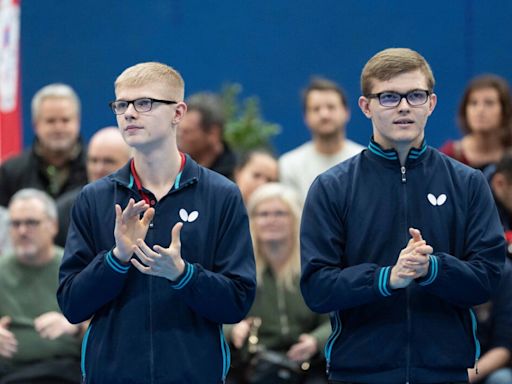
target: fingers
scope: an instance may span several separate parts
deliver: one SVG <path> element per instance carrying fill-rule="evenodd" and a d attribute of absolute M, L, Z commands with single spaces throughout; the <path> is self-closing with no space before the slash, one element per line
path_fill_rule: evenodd
<path fill-rule="evenodd" d="M 138 239 L 137 241 L 137 245 L 133 246 L 133 251 L 136 255 L 142 262 L 148 266 L 154 265 L 155 259 L 160 258 L 162 257 L 158 254 L 158 253 L 152 250 L 142 239 Z"/>
<path fill-rule="evenodd" d="M 184 223 L 180 222 L 176 224 L 175 225 L 172 230 L 172 240 L 171 245 L 173 245 L 179 248 L 181 248 L 181 242 L 180 235 L 183 224 Z"/>
<path fill-rule="evenodd" d="M 4 316 L 0 318 L 0 327 L 7 328 L 9 326 L 11 322 L 11 318 L 8 316 Z"/>
<path fill-rule="evenodd" d="M 409 232 L 411 236 L 415 243 L 416 242 L 423 240 L 421 234 L 421 232 L 417 229 L 411 227 L 410 229 L 409 227 Z"/>
<path fill-rule="evenodd" d="M 133 258 L 129 260 L 133 266 L 142 273 L 147 274 L 151 274 L 151 268 L 143 265 L 137 260 L 138 259 Z"/>
<path fill-rule="evenodd" d="M 148 226 L 151 222 L 152 221 L 155 214 L 155 209 L 151 207 L 145 211 L 142 219 L 142 223 L 144 226 Z"/>

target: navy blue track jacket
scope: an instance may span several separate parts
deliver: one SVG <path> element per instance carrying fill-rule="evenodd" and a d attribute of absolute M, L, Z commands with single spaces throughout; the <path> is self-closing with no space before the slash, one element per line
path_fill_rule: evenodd
<path fill-rule="evenodd" d="M 405 166 L 401 167 L 396 151 L 383 149 L 372 140 L 367 150 L 320 175 L 311 186 L 305 205 L 301 226 L 302 290 L 306 303 L 316 312 L 330 312 L 333 331 L 325 349 L 330 379 L 369 383 L 435 383 L 467 380 L 467 367 L 472 367 L 479 353 L 478 341 L 475 335 L 475 319 L 470 307 L 488 300 L 498 283 L 505 256 L 504 236 L 490 190 L 482 173 L 461 164 L 423 143 L 420 149 L 410 149 Z M 391 268 L 410 239 L 408 227 L 419 228 L 425 241 L 433 247 L 428 274 L 403 289 L 392 290 L 389 285 Z"/>
<path fill-rule="evenodd" d="M 200 166 L 187 156 L 186 165 L 176 186 L 154 206 L 155 214 L 145 240 L 150 247 L 156 244 L 166 247 L 170 244 L 172 227 L 179 221 L 185 222 L 181 232 L 181 252 L 187 268 L 177 281 L 172 282 L 164 278 L 145 275 L 133 267 L 123 265 L 111 254 L 115 244 L 113 233 L 115 218 L 114 204 L 119 203 L 123 209 L 130 199 L 141 200 L 128 164 L 114 174 L 86 186 L 79 195 L 72 211 L 71 223 L 60 273 L 58 300 L 63 313 L 74 324 L 92 317 L 92 322 L 84 338 L 82 349 L 82 370 L 85 383 L 125 384 L 132 383 L 218 383 L 224 380 L 230 364 L 229 349 L 222 332 L 222 324 L 238 322 L 245 317 L 253 301 L 255 292 L 255 267 L 247 216 L 240 194 L 235 184 L 215 173 Z"/>

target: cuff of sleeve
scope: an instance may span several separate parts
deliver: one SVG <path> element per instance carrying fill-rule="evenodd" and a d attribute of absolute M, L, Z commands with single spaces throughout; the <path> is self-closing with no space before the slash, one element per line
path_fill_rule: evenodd
<path fill-rule="evenodd" d="M 178 290 L 183 288 L 189 283 L 193 276 L 195 269 L 195 267 L 191 264 L 187 262 L 185 262 L 185 269 L 183 273 L 179 276 L 177 280 L 173 281 L 171 281 L 171 287 Z"/>
<path fill-rule="evenodd" d="M 376 283 L 378 292 L 384 297 L 391 296 L 394 290 L 390 287 L 391 266 L 380 268 L 376 270 Z"/>
<path fill-rule="evenodd" d="M 433 255 L 428 255 L 429 259 L 429 269 L 426 275 L 416 280 L 417 283 L 422 286 L 426 286 L 431 284 L 434 282 L 438 275 L 439 266 L 439 262 L 437 257 Z"/>
<path fill-rule="evenodd" d="M 126 274 L 130 268 L 131 264 L 125 265 L 124 265 L 117 260 L 113 255 L 112 250 L 110 250 L 105 256 L 106 263 L 110 266 L 110 268 L 117 272 L 122 274 Z"/>

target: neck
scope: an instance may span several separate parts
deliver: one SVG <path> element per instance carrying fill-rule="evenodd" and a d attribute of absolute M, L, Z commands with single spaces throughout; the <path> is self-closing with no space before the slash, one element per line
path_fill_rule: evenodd
<path fill-rule="evenodd" d="M 261 252 L 265 255 L 267 255 L 266 259 L 269 266 L 274 274 L 279 274 L 283 268 L 286 264 L 291 255 L 292 249 L 291 243 L 287 241 L 269 241 L 261 244 Z"/>
<path fill-rule="evenodd" d="M 51 149 L 40 146 L 38 148 L 38 152 L 43 159 L 49 164 L 59 168 L 63 166 L 68 163 L 71 158 L 76 146 L 71 147 L 69 150 L 57 151 L 52 151 Z"/>
<path fill-rule="evenodd" d="M 181 157 L 176 145 L 174 147 L 165 151 L 152 151 L 147 153 L 135 151 L 133 156 L 134 160 L 135 168 L 143 186 L 153 192 L 158 197 L 159 193 L 155 192 L 162 189 L 168 191 L 173 184 L 181 166 Z"/>
<path fill-rule="evenodd" d="M 207 168 L 210 168 L 215 162 L 224 149 L 224 145 L 221 141 L 209 147 L 208 151 L 203 151 L 195 156 L 194 159 L 198 164 Z"/>
<path fill-rule="evenodd" d="M 472 145 L 472 147 L 476 150 L 480 152 L 490 152 L 503 149 L 503 143 L 500 135 L 496 134 L 496 130 L 491 132 L 485 132 L 471 133 L 464 138 Z"/>
<path fill-rule="evenodd" d="M 332 135 L 328 135 L 318 136 L 320 135 L 313 136 L 313 140 L 314 146 L 317 152 L 328 155 L 334 154 L 342 150 L 344 144 L 345 136 L 341 130 Z"/>
<path fill-rule="evenodd" d="M 19 262 L 25 265 L 33 267 L 37 267 L 45 265 L 49 263 L 54 257 L 54 246 L 52 245 L 42 250 L 36 257 L 30 257 L 26 258 L 20 257 L 18 258 Z"/>

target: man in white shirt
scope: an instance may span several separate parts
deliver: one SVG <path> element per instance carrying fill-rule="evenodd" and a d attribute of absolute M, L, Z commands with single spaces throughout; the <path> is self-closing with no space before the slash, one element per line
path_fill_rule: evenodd
<path fill-rule="evenodd" d="M 303 93 L 304 120 L 312 135 L 312 139 L 280 157 L 279 164 L 281 181 L 297 190 L 301 197 L 305 199 L 309 188 L 316 176 L 333 166 L 359 153 L 364 147 L 346 138 L 345 126 L 350 119 L 350 112 L 345 94 L 339 86 L 332 81 L 322 78 L 313 78 Z"/>

